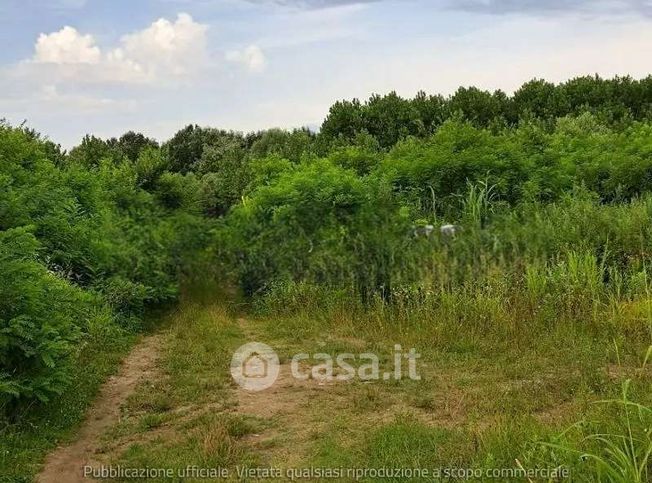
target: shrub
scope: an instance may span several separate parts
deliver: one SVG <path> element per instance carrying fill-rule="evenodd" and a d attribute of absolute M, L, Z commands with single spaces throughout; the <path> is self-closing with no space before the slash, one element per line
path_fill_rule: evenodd
<path fill-rule="evenodd" d="M 0 232 L 0 271 L 3 275 L 0 288 L 0 408 L 6 409 L 17 401 L 33 398 L 46 401 L 54 394 L 60 393 L 65 387 L 69 377 L 68 359 L 89 317 L 91 307 L 94 301 L 92 296 L 55 275 L 37 261 L 38 240 L 23 227 Z"/>

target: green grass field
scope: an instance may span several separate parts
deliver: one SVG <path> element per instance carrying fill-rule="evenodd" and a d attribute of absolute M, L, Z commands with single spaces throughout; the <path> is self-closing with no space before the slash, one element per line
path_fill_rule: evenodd
<path fill-rule="evenodd" d="M 650 409 L 602 401 L 622 399 L 623 386 L 627 386 L 627 400 L 651 405 L 652 371 L 645 363 L 646 348 L 602 337 L 578 324 L 539 325 L 536 321 L 520 325 L 509 324 L 509 310 L 504 326 L 494 326 L 493 330 L 457 330 L 434 318 L 416 326 L 392 327 L 373 320 L 347 316 L 317 319 L 300 314 L 278 318 L 248 313 L 229 296 L 207 287 L 189 295 L 164 323 L 165 342 L 160 363 L 161 377 L 137 390 L 124 409 L 122 421 L 103 436 L 101 462 L 112 466 L 163 468 L 227 468 L 234 479 L 244 467 L 252 469 L 274 468 L 283 472 L 323 468 L 392 468 L 441 470 L 441 481 L 459 481 L 443 477 L 445 471 L 472 471 L 469 481 L 491 481 L 480 472 L 563 468 L 571 474 L 567 481 L 646 481 L 635 476 L 633 466 L 649 464 Z M 417 348 L 421 355 L 418 366 L 422 379 L 393 381 L 297 382 L 281 375 L 275 386 L 263 392 L 248 394 L 233 384 L 228 369 L 232 353 L 240 344 L 253 340 L 267 343 L 278 351 L 284 372 L 293 353 L 318 351 L 331 354 L 368 351 L 381 355 L 381 369 L 390 368 L 393 344 Z M 622 462 L 613 455 L 604 466 L 597 457 L 605 458 L 608 440 L 624 452 Z M 361 481 L 376 481 L 374 474 L 358 475 Z M 596 457 L 580 458 L 580 452 L 595 453 Z M 533 477 L 530 481 L 560 481 Z M 529 481 L 524 476 L 509 481 Z"/>

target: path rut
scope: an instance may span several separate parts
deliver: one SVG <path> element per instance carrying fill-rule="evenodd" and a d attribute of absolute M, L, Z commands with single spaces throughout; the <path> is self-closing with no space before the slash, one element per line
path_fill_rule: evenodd
<path fill-rule="evenodd" d="M 107 380 L 89 411 L 75 441 L 58 447 L 47 457 L 43 469 L 35 480 L 40 483 L 73 483 L 94 481 L 83 476 L 84 467 L 98 465 L 97 454 L 102 434 L 121 419 L 121 407 L 140 384 L 157 376 L 157 362 L 162 344 L 163 337 L 158 334 L 146 337 L 136 346 L 124 360 L 118 373 Z"/>

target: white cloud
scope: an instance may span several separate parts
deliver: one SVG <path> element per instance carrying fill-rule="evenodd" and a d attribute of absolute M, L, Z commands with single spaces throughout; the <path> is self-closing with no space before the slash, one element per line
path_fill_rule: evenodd
<path fill-rule="evenodd" d="M 113 56 L 117 58 L 130 60 L 144 66 L 148 69 L 155 71 L 163 68 L 177 75 L 184 75 L 200 64 L 205 57 L 206 49 L 206 36 L 207 26 L 194 21 L 190 15 L 185 13 L 179 13 L 175 23 L 163 18 L 157 20 L 144 30 L 124 36 L 121 40 L 122 46 L 114 51 Z"/>
<path fill-rule="evenodd" d="M 180 13 L 175 21 L 160 18 L 145 29 L 123 36 L 118 45 L 103 52 L 91 34 L 83 35 L 72 27 L 66 26 L 59 31 L 48 34 L 40 34 L 36 42 L 34 55 L 31 61 L 24 62 L 16 69 L 28 76 L 38 77 L 47 74 L 50 81 L 64 80 L 85 83 L 133 83 L 156 82 L 164 83 L 189 76 L 204 63 L 206 55 L 206 36 L 207 26 L 194 21 L 192 17 L 185 13 Z M 50 68 L 45 68 L 42 64 L 50 64 Z"/>
<path fill-rule="evenodd" d="M 101 53 L 100 48 L 96 46 L 94 38 L 90 35 L 82 35 L 73 27 L 65 26 L 60 31 L 47 34 L 40 34 L 36 42 L 35 47 L 34 61 L 43 63 L 66 64 L 96 64 L 100 62 L 101 58 Z"/>
<path fill-rule="evenodd" d="M 251 45 L 241 50 L 233 50 L 226 53 L 226 60 L 232 62 L 243 64 L 247 69 L 253 72 L 260 72 L 265 69 L 267 63 L 266 58 L 261 48 L 255 45 Z"/>

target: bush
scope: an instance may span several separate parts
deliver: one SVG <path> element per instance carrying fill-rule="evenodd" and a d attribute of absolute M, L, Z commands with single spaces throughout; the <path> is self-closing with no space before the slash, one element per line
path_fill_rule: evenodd
<path fill-rule="evenodd" d="M 166 173 L 163 158 L 153 142 L 133 133 L 114 142 L 106 142 L 89 137 L 62 162 L 53 163 L 51 145 L 33 132 L 0 124 L 0 272 L 4 275 L 0 287 L 0 403 L 6 414 L 12 414 L 22 404 L 34 399 L 44 401 L 65 389 L 77 349 L 89 335 L 88 325 L 104 324 L 109 333 L 119 324 L 134 331 L 141 326 L 141 319 L 147 305 L 172 299 L 177 295 L 181 266 L 190 261 L 194 250 L 200 251 L 205 244 L 208 226 L 197 223 L 197 180 L 193 174 L 185 175 Z"/>
<path fill-rule="evenodd" d="M 33 398 L 46 401 L 54 394 L 59 394 L 65 387 L 69 378 L 68 360 L 90 316 L 90 310 L 94 301 L 93 297 L 53 274 L 37 261 L 37 252 L 40 246 L 34 235 L 21 227 L 0 232 L 0 271 L 3 275 L 0 288 L 0 408 L 6 409 L 18 401 Z"/>

